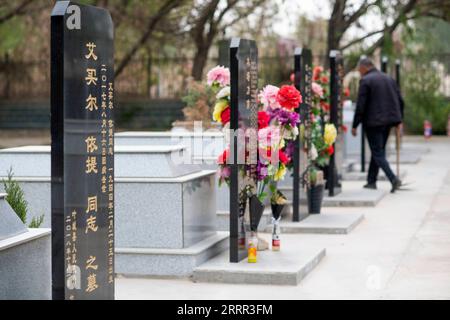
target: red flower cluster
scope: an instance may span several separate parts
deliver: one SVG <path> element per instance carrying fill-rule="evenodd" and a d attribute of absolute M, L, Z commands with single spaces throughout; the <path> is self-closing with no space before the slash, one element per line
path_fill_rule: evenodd
<path fill-rule="evenodd" d="M 292 110 L 298 108 L 300 103 L 302 103 L 302 97 L 299 91 L 293 86 L 283 85 L 280 89 L 278 93 L 277 99 L 280 105 L 285 108 L 289 110 Z"/>
<path fill-rule="evenodd" d="M 333 145 L 331 145 L 326 151 L 329 156 L 332 156 L 333 155 L 335 150 Z"/>
<path fill-rule="evenodd" d="M 345 97 L 349 97 L 350 96 L 350 92 L 349 88 L 345 88 L 344 91 L 344 95 Z"/>
<path fill-rule="evenodd" d="M 281 149 L 279 152 L 279 159 L 282 164 L 287 165 L 291 160 Z"/>
<path fill-rule="evenodd" d="M 227 162 L 229 158 L 230 154 L 230 150 L 228 149 L 226 149 L 219 157 L 217 162 L 221 165 L 225 165 Z"/>
<path fill-rule="evenodd" d="M 263 129 L 267 127 L 268 127 L 270 120 L 270 116 L 266 113 L 268 112 L 263 111 L 259 111 L 258 114 L 258 127 L 259 129 Z"/>
<path fill-rule="evenodd" d="M 229 121 L 230 123 L 231 114 L 231 110 L 229 106 L 222 112 L 221 116 L 222 124 L 225 126 Z"/>
<path fill-rule="evenodd" d="M 317 81 L 316 82 L 320 80 L 321 74 L 323 71 L 324 70 L 323 67 L 319 66 L 315 66 L 317 67 L 314 67 L 313 72 L 313 81 Z"/>
<path fill-rule="evenodd" d="M 320 104 L 324 112 L 328 112 L 330 109 L 330 107 L 329 103 L 325 102 L 326 101 L 321 101 Z"/>

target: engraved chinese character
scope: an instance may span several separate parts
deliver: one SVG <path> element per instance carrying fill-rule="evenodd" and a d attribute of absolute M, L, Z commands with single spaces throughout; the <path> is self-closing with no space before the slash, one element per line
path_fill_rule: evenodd
<path fill-rule="evenodd" d="M 96 47 L 95 43 L 94 43 L 90 42 L 92 43 L 87 43 L 86 45 L 87 49 L 88 47 L 89 53 L 84 57 L 89 60 L 90 59 L 94 59 L 92 60 L 97 61 L 98 57 L 95 55 L 94 51 Z"/>
<path fill-rule="evenodd" d="M 92 153 L 99 149 L 98 148 L 97 143 L 96 145 L 97 140 L 94 136 L 90 136 L 85 140 L 86 144 L 87 150 L 88 153 Z"/>
<path fill-rule="evenodd" d="M 85 233 L 86 235 L 89 231 L 96 232 L 97 232 L 98 228 L 98 226 L 96 224 L 96 217 L 91 215 L 86 221 L 86 226 Z"/>
<path fill-rule="evenodd" d="M 92 84 L 97 85 L 97 79 L 98 81 L 96 69 L 93 69 L 89 68 L 85 71 L 87 72 L 87 77 L 85 79 L 87 83 L 87 85 L 91 85 Z"/>
<path fill-rule="evenodd" d="M 91 111 L 98 110 L 97 99 L 98 98 L 94 97 L 90 94 L 86 101 L 87 103 L 87 105 L 85 109 Z"/>
<path fill-rule="evenodd" d="M 86 292 L 90 293 L 94 291 L 99 287 L 97 283 L 96 274 L 90 274 L 87 278 L 87 285 Z"/>
<path fill-rule="evenodd" d="M 96 270 L 98 269 L 98 265 L 94 264 L 96 261 L 96 257 L 94 256 L 90 256 L 88 260 L 86 262 L 86 270 L 93 269 L 91 270 Z"/>
<path fill-rule="evenodd" d="M 86 213 L 93 212 L 97 212 L 97 196 L 93 196 L 95 197 L 88 197 L 88 201 L 87 199 L 88 204 L 87 206 Z"/>
<path fill-rule="evenodd" d="M 97 158 L 95 157 L 88 157 L 86 161 L 86 174 L 94 173 L 98 173 L 97 164 Z"/>

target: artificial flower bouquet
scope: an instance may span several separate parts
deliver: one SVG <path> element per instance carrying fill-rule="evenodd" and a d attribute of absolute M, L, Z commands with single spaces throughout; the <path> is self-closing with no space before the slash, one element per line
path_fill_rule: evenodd
<path fill-rule="evenodd" d="M 304 185 L 306 185 L 308 200 L 309 213 L 320 213 L 321 205 L 323 199 L 324 185 L 324 172 L 320 169 L 328 165 L 330 158 L 334 153 L 334 145 L 337 135 L 337 131 L 334 125 L 328 123 L 330 106 L 329 101 L 329 76 L 321 66 L 315 66 L 313 73 L 312 94 L 313 94 L 311 107 L 308 121 L 302 128 L 302 135 L 305 142 L 305 151 L 307 154 L 308 164 L 306 169 L 302 176 Z"/>
<path fill-rule="evenodd" d="M 298 128 L 300 119 L 297 109 L 302 101 L 302 97 L 299 91 L 293 86 L 283 86 L 279 88 L 268 84 L 258 95 L 260 110 L 258 114 L 258 132 L 257 137 L 258 155 L 256 164 L 245 164 L 240 172 L 244 178 L 251 165 L 255 187 L 245 188 L 246 198 L 241 200 L 249 202 L 250 220 L 250 235 L 248 244 L 249 254 L 249 262 L 256 262 L 257 228 L 264 209 L 263 203 L 268 196 L 267 187 L 270 188 L 271 195 L 270 200 L 274 222 L 273 245 L 273 250 L 279 250 L 279 224 L 281 212 L 287 201 L 286 197 L 277 189 L 276 183 L 284 178 L 288 169 L 292 164 L 292 159 L 294 151 L 294 142 L 299 134 Z M 215 90 L 217 100 L 214 107 L 213 116 L 214 121 L 221 123 L 225 128 L 229 125 L 230 117 L 230 75 L 228 69 L 219 66 L 212 69 L 208 74 L 208 85 Z M 219 185 L 225 183 L 229 185 L 231 170 L 229 164 L 230 151 L 229 146 L 219 157 L 218 161 L 219 169 Z"/>
<path fill-rule="evenodd" d="M 313 69 L 313 76 L 312 81 L 311 88 L 313 95 L 313 99 L 312 112 L 315 117 L 321 120 L 322 124 L 326 123 L 330 121 L 330 99 L 329 80 L 330 82 L 329 72 L 324 70 L 323 66 L 315 66 Z"/>

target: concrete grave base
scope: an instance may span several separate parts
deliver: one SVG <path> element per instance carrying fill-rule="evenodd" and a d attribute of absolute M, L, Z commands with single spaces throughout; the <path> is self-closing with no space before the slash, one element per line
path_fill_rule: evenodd
<path fill-rule="evenodd" d="M 142 248 L 115 248 L 116 255 L 115 262 L 116 273 L 120 275 L 131 276 L 172 277 L 181 277 L 190 276 L 195 268 L 204 262 L 226 250 L 229 246 L 229 236 L 227 232 L 217 232 L 216 234 L 205 239 L 189 247 L 181 249 L 164 249 Z"/>
<path fill-rule="evenodd" d="M 330 207 L 374 207 L 387 195 L 388 191 L 381 189 L 375 190 L 371 190 L 363 188 L 364 183 L 362 182 L 350 181 L 352 182 L 345 182 L 342 189 L 342 192 L 333 197 L 328 197 L 328 192 L 326 189 L 322 205 L 323 208 Z M 292 199 L 292 187 L 281 187 L 280 190 L 290 199 Z M 303 211 L 307 203 L 304 192 L 302 191 L 300 201 Z M 292 207 L 292 200 L 287 203 Z"/>
<path fill-rule="evenodd" d="M 0 300 L 47 300 L 51 299 L 51 231 L 48 229 L 30 229 L 26 232 L 0 241 Z"/>
<path fill-rule="evenodd" d="M 280 225 L 281 229 L 281 233 L 296 233 L 319 234 L 348 234 L 362 222 L 364 218 L 364 214 L 348 213 L 343 214 L 339 213 L 323 213 L 319 214 L 310 215 L 305 219 L 299 222 L 282 221 Z M 271 226 L 267 228 L 267 233 L 272 230 Z"/>
<path fill-rule="evenodd" d="M 297 286 L 320 262 L 326 256 L 326 249 L 307 244 L 299 245 L 298 243 L 286 241 L 282 244 L 282 249 L 278 252 L 268 251 L 258 252 L 258 263 L 251 264 L 244 260 L 239 263 L 229 263 L 229 253 L 225 252 L 194 269 L 193 278 L 193 282 L 209 282 L 222 283 L 245 284 L 276 285 L 284 285 Z"/>

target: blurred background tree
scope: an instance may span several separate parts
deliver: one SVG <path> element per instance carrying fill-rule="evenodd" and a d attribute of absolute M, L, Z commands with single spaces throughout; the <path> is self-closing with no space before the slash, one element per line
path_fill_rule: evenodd
<path fill-rule="evenodd" d="M 116 84 L 119 106 L 117 116 L 119 127 L 126 129 L 170 129 L 171 122 L 184 116 L 182 110 L 187 104 L 180 99 L 187 94 L 192 79 L 200 82 L 208 69 L 218 63 L 220 57 L 219 48 L 226 52 L 227 41 L 234 35 L 257 40 L 260 56 L 260 84 L 271 83 L 276 84 L 289 83 L 293 68 L 292 57 L 295 46 L 310 47 L 313 51 L 315 64 L 327 64 L 328 49 L 338 49 L 344 52 L 347 73 L 351 71 L 362 54 L 372 55 L 378 61 L 381 54 L 388 55 L 391 62 L 401 58 L 403 74 L 426 76 L 420 68 L 424 63 L 435 72 L 439 83 L 426 89 L 438 88 L 432 99 L 439 96 L 450 97 L 448 54 L 450 50 L 448 41 L 450 13 L 450 0 L 323 0 L 299 2 L 295 0 L 80 0 L 81 3 L 105 7 L 111 12 L 116 28 Z M 49 17 L 55 0 L 0 0 L 0 128 L 36 127 L 48 129 L 50 64 Z M 415 93 L 405 75 L 403 80 L 405 95 Z M 351 83 L 353 98 L 357 89 L 357 77 Z M 408 104 L 419 105 L 414 98 L 408 98 Z"/>

